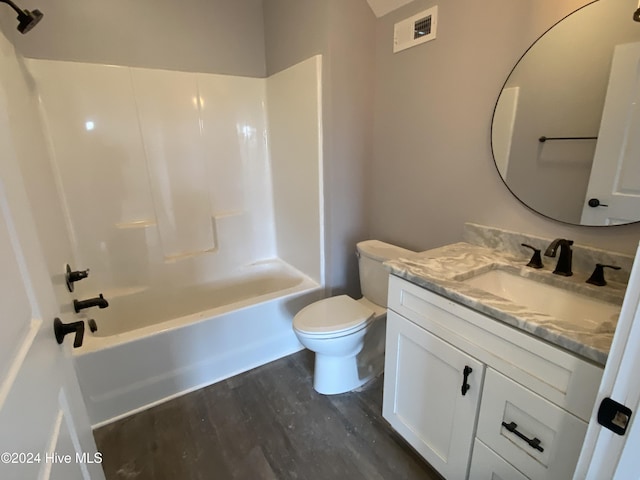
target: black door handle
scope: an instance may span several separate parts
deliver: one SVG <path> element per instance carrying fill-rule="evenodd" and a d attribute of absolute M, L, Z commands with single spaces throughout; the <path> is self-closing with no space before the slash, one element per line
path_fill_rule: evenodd
<path fill-rule="evenodd" d="M 514 422 L 510 422 L 508 425 L 506 422 L 502 422 L 502 426 L 504 426 L 508 431 L 513 433 L 517 436 L 523 440 L 530 446 L 538 451 L 543 452 L 544 448 L 540 446 L 541 441 L 537 438 L 530 439 L 517 430 L 518 425 Z"/>
<path fill-rule="evenodd" d="M 84 321 L 78 321 L 70 323 L 64 324 L 57 316 L 54 320 L 54 331 L 56 340 L 58 344 L 62 344 L 65 336 L 70 333 L 75 333 L 74 344 L 73 342 L 74 349 L 82 346 L 85 328 Z"/>
<path fill-rule="evenodd" d="M 602 204 L 600 203 L 599 199 L 595 198 L 592 198 L 588 200 L 588 205 L 593 208 L 600 207 L 608 207 L 608 205 Z"/>
<path fill-rule="evenodd" d="M 472 373 L 473 369 L 469 366 L 465 366 L 463 372 L 463 381 L 461 389 L 462 396 L 465 396 L 467 392 L 470 388 L 470 385 L 467 383 L 469 375 Z"/>

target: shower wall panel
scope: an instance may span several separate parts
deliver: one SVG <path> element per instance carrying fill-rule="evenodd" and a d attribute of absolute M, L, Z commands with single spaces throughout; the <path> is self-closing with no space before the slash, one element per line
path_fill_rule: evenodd
<path fill-rule="evenodd" d="M 219 75 L 214 76 L 201 74 L 197 76 L 199 92 L 199 101 L 205 151 L 210 167 L 207 180 L 211 186 L 211 206 L 216 215 L 234 214 L 244 209 L 244 200 L 243 175 L 245 164 L 251 160 L 243 155 L 246 142 L 256 142 L 259 150 L 258 155 L 265 155 L 264 131 L 256 132 L 256 126 L 265 127 L 261 113 L 255 106 L 260 105 L 264 98 L 263 82 L 255 82 L 255 79 L 230 77 Z"/>
<path fill-rule="evenodd" d="M 78 284 L 78 288 L 113 295 L 131 292 L 161 284 L 186 284 L 210 282 L 235 274 L 245 265 L 276 256 L 270 169 L 267 141 L 265 79 L 261 79 L 30 59 L 28 65 L 40 92 L 41 108 L 48 132 L 55 173 L 75 251 L 74 267 L 93 269 L 89 279 Z"/>
<path fill-rule="evenodd" d="M 82 268 L 91 268 L 102 280 L 101 285 L 145 285 L 148 277 L 146 231 L 127 229 L 133 225 L 142 227 L 155 224 L 155 215 L 148 182 L 144 150 L 130 75 L 127 69 L 107 66 L 64 62 L 36 61 L 28 64 L 37 67 L 36 76 L 42 104 L 46 112 L 44 118 L 51 142 L 54 171 L 67 218 L 67 223 L 76 258 L 67 260 Z"/>
<path fill-rule="evenodd" d="M 206 171 L 204 143 L 201 139 L 200 99 L 195 75 L 187 73 L 134 68 L 131 72 L 140 122 L 141 132 L 146 154 L 148 172 L 159 235 L 163 252 L 168 259 L 214 250 L 216 245 L 212 220 Z"/>
<path fill-rule="evenodd" d="M 305 273 L 319 283 L 324 283 L 324 238 L 322 168 L 322 139 L 321 56 L 315 56 L 269 77 L 267 83 L 268 112 L 273 181 L 277 248 L 281 258 Z"/>

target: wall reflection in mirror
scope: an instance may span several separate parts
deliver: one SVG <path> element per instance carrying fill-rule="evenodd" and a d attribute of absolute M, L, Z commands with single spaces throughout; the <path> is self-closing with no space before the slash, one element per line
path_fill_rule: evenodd
<path fill-rule="evenodd" d="M 558 23 L 535 42 L 515 66 L 507 79 L 496 104 L 492 126 L 492 147 L 497 169 L 511 192 L 526 205 L 543 215 L 566 223 L 584 225 L 614 225 L 640 221 L 640 113 L 638 104 L 640 100 L 640 24 L 633 19 L 639 0 L 597 0 L 581 8 Z"/>

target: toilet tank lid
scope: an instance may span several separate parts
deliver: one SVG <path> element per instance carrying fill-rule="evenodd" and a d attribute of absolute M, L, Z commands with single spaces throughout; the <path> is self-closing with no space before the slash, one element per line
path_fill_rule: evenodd
<path fill-rule="evenodd" d="M 368 240 L 357 243 L 357 250 L 360 254 L 375 260 L 383 262 L 405 256 L 414 254 L 415 252 L 390 244 L 377 240 Z"/>

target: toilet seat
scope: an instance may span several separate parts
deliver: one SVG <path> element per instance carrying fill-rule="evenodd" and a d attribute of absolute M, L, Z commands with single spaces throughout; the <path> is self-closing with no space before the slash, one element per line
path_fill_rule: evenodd
<path fill-rule="evenodd" d="M 340 295 L 315 302 L 302 309 L 294 316 L 293 327 L 300 333 L 318 338 L 349 334 L 365 327 L 374 316 L 375 312 L 347 295 Z"/>

